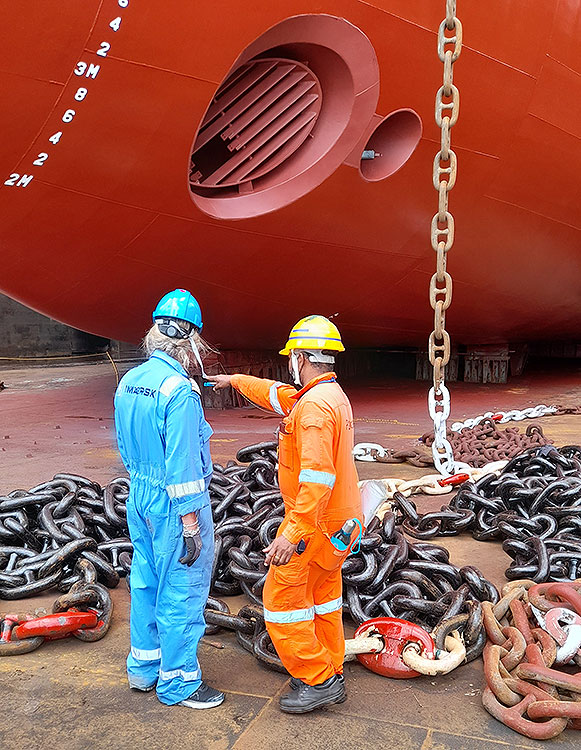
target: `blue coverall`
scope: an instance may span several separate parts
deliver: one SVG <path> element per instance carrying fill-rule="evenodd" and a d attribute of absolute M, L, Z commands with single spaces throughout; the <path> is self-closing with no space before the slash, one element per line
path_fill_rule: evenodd
<path fill-rule="evenodd" d="M 157 696 L 162 703 L 175 704 L 191 696 L 201 684 L 201 671 L 197 656 L 198 643 L 205 631 L 204 608 L 209 593 L 213 551 L 213 525 L 208 489 L 213 469 L 209 445 L 212 429 L 205 420 L 199 394 L 193 387 L 183 367 L 166 353 L 156 350 L 145 363 L 132 369 L 122 378 L 115 395 L 115 418 L 119 451 L 132 480 L 127 505 L 127 519 L 134 550 L 130 576 L 131 590 L 131 613 L 130 622 L 131 650 L 126 662 L 130 687 L 145 689 L 157 684 Z M 178 560 L 185 554 L 181 516 L 197 510 L 202 540 L 202 552 L 194 564 L 188 567 Z"/>

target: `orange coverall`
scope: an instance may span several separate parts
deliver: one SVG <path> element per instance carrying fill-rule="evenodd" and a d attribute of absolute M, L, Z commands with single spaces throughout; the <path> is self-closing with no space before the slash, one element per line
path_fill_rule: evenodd
<path fill-rule="evenodd" d="M 342 618 L 342 589 L 341 566 L 348 553 L 337 550 L 329 539 L 350 518 L 362 519 L 358 479 L 352 455 L 353 443 L 353 418 L 351 405 L 332 372 L 315 378 L 299 391 L 289 385 L 245 375 L 232 375 L 232 385 L 253 402 L 284 417 L 279 429 L 279 484 L 285 507 L 285 517 L 278 532 L 292 543 L 305 542 L 306 550 L 302 555 L 294 554 L 287 565 L 270 567 L 263 591 L 264 614 L 267 628 L 281 660 L 291 675 L 311 685 L 319 684 L 335 674 L 342 673 L 345 645 Z"/>

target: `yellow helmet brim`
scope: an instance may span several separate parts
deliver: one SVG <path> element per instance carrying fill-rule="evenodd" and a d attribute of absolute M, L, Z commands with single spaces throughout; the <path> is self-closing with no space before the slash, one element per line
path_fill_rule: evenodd
<path fill-rule="evenodd" d="M 346 350 L 341 341 L 317 338 L 317 339 L 298 338 L 296 339 L 289 339 L 284 348 L 278 353 L 284 356 L 288 356 L 293 350 L 320 350 L 342 352 Z"/>
<path fill-rule="evenodd" d="M 319 315 L 312 315 L 300 320 L 292 329 L 285 347 L 279 353 L 284 356 L 288 356 L 293 350 L 320 350 L 340 352 L 345 351 L 338 328 L 329 319 Z"/>

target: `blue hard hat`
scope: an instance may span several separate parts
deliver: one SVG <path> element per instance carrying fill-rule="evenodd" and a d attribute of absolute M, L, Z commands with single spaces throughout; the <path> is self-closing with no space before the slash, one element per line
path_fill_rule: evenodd
<path fill-rule="evenodd" d="M 202 328 L 202 315 L 200 306 L 196 299 L 190 292 L 184 289 L 177 289 L 164 295 L 158 303 L 153 313 L 153 320 L 160 318 L 169 318 L 186 321 L 194 325 L 200 332 Z"/>

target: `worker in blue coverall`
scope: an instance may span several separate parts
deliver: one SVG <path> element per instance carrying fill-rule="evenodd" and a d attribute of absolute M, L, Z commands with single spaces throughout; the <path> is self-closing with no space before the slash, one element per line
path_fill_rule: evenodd
<path fill-rule="evenodd" d="M 149 357 L 146 362 L 132 369 L 122 379 L 115 394 L 115 418 L 119 450 L 131 480 L 127 509 L 128 526 L 134 549 L 130 576 L 131 594 L 131 649 L 127 659 L 129 687 L 143 691 L 156 690 L 161 703 L 196 708 L 210 708 L 223 703 L 224 694 L 203 683 L 197 654 L 198 644 L 205 631 L 204 609 L 209 592 L 213 553 L 213 525 L 208 489 L 213 469 L 209 446 L 212 430 L 204 417 L 198 386 L 189 376 L 202 369 L 200 352 L 202 321 L 201 310 L 195 298 L 186 290 L 175 290 L 162 297 L 153 314 L 154 324 L 144 339 L 144 348 Z"/>

